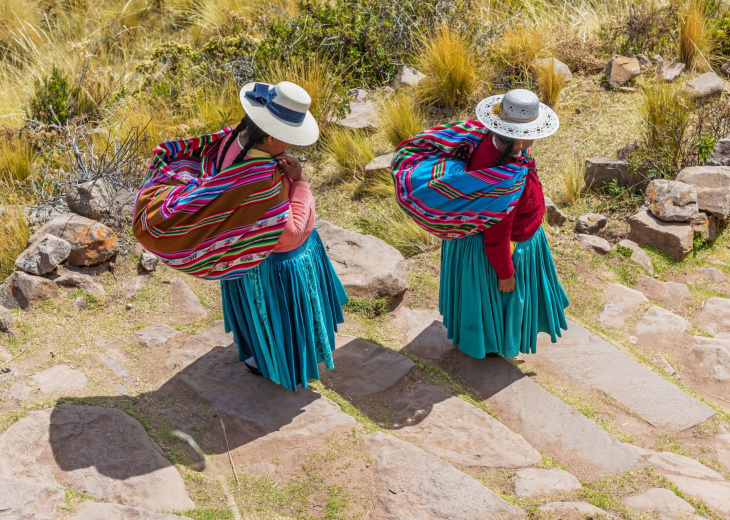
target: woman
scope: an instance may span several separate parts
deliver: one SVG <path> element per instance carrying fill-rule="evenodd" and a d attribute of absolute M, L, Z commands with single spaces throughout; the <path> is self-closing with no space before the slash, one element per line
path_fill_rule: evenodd
<path fill-rule="evenodd" d="M 281 82 L 275 86 L 260 83 L 244 85 L 239 97 L 246 115 L 235 129 L 228 128 L 214 135 L 160 145 L 163 165 L 154 165 L 138 197 L 134 232 L 146 248 L 158 254 L 168 265 L 203 278 L 221 280 L 224 319 L 227 332 L 233 332 L 239 351 L 239 358 L 250 372 L 263 376 L 293 391 L 319 377 L 318 362 L 331 369 L 337 324 L 344 322 L 341 306 L 347 303 L 347 296 L 328 258 L 314 225 L 315 215 L 314 199 L 298 160 L 286 152 L 291 145 L 306 146 L 313 144 L 319 137 L 318 125 L 308 110 L 312 99 L 301 87 L 289 82 Z"/>
<path fill-rule="evenodd" d="M 555 343 L 567 325 L 564 312 L 569 303 L 557 279 L 554 265 L 541 224 L 545 209 L 543 193 L 534 162 L 527 151 L 535 139 L 547 137 L 558 130 L 558 119 L 554 112 L 539 102 L 535 93 L 521 89 L 485 99 L 477 107 L 477 120 L 437 127 L 401 145 L 394 161 L 394 174 L 399 202 L 420 224 L 443 238 L 439 305 L 449 337 L 460 350 L 475 358 L 498 354 L 512 359 L 520 353 L 535 353 L 538 332 L 548 332 Z M 421 155 L 419 163 L 407 158 L 409 154 Z"/>

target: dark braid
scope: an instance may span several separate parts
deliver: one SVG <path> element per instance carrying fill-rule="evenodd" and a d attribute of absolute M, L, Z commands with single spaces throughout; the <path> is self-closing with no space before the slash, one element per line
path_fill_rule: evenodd
<path fill-rule="evenodd" d="M 241 132 L 246 130 L 247 126 L 247 119 L 245 116 L 241 121 L 233 130 L 230 137 L 226 143 L 223 148 L 219 153 L 218 158 L 218 162 L 216 170 L 219 172 L 221 171 L 223 162 L 226 155 L 232 143 L 238 136 Z"/>
<path fill-rule="evenodd" d="M 508 146 L 502 153 L 497 163 L 497 165 L 501 166 L 511 162 L 510 160 L 513 153 L 516 142 L 516 140 L 494 133 L 496 134 L 493 134 L 498 141 L 502 144 Z"/>
<path fill-rule="evenodd" d="M 224 159 L 230 147 L 234 140 L 238 139 L 239 134 L 245 131 L 247 132 L 247 142 L 241 151 L 236 157 L 231 164 L 234 164 L 243 160 L 254 145 L 262 143 L 269 135 L 262 131 L 248 116 L 244 116 L 241 122 L 233 130 L 230 137 L 219 154 L 218 159 L 217 171 L 221 171 Z"/>

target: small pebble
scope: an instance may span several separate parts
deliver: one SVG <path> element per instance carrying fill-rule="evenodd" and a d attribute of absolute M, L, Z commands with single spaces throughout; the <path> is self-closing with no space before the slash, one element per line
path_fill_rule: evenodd
<path fill-rule="evenodd" d="M 7 373 L 11 372 L 11 368 L 7 366 L 4 366 L 2 369 L 2 373 Z"/>
<path fill-rule="evenodd" d="M 126 306 L 126 310 L 132 310 L 133 306 L 131 303 L 127 303 Z"/>
<path fill-rule="evenodd" d="M 638 340 L 637 337 L 633 336 L 630 336 L 630 342 L 635 345 L 636 344 Z"/>

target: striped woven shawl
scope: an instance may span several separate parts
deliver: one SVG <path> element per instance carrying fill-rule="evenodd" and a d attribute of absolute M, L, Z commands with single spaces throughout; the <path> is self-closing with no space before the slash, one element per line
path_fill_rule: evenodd
<path fill-rule="evenodd" d="M 283 231 L 289 211 L 288 193 L 275 159 L 248 159 L 217 172 L 216 160 L 223 138 L 232 131 L 229 127 L 213 134 L 162 143 L 154 150 L 154 158 L 137 196 L 133 231 L 138 241 L 148 250 L 156 254 L 167 265 L 190 275 L 206 279 L 222 279 L 240 277 L 262 262 L 271 252 Z"/>
<path fill-rule="evenodd" d="M 523 190 L 525 175 L 535 168 L 535 163 L 528 154 L 515 158 L 512 163 L 483 170 L 466 171 L 466 165 L 477 146 L 490 132 L 476 119 L 435 127 L 402 143 L 397 149 L 391 167 L 397 200 L 402 209 L 420 226 L 442 239 L 456 239 L 483 231 L 502 220 L 517 204 Z"/>

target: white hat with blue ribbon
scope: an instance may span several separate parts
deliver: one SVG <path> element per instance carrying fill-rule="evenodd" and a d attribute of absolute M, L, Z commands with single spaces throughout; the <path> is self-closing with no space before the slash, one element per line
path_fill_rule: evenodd
<path fill-rule="evenodd" d="M 263 83 L 249 83 L 240 90 L 240 101 L 246 114 L 259 128 L 271 136 L 289 144 L 299 146 L 307 146 L 316 142 L 319 137 L 319 128 L 315 119 L 309 111 L 311 99 L 308 93 L 301 87 L 291 82 L 284 81 L 274 85 Z"/>

